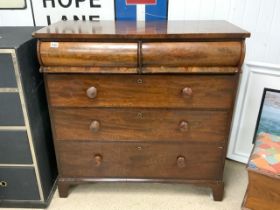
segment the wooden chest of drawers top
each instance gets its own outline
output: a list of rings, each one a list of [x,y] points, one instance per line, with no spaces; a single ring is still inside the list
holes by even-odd
[[[88,22],[78,21],[69,21],[67,22],[61,22],[37,31],[34,36],[40,39],[38,45],[39,59],[41,63],[43,72],[69,72],[76,73],[80,72],[97,73],[232,73],[237,72],[243,61],[244,55],[244,39],[251,34],[225,21],[170,21],[166,22],[162,21],[144,22],[120,21],[116,22],[112,21]]]

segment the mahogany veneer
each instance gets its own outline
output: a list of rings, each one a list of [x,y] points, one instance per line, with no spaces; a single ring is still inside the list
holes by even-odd
[[[123,142],[106,143],[100,142],[58,142],[58,150],[60,154],[61,168],[61,175],[64,177],[92,178],[90,177],[109,178],[172,178],[189,179],[193,180],[198,179],[215,179],[222,176],[222,172],[220,167],[222,158],[223,148],[219,148],[214,146],[202,146],[199,144],[184,144],[178,147],[178,144],[156,144],[135,142],[131,143]]]
[[[114,140],[123,141],[154,141],[161,142],[166,141],[170,142],[179,141],[182,143],[192,142],[209,143],[219,143],[222,147],[224,144],[224,140],[227,136],[227,130],[224,125],[228,122],[228,112],[224,111],[199,111],[168,109],[144,109],[135,108],[131,109],[115,108],[53,108],[53,119],[55,126],[55,131],[57,140],[77,140],[110,141]]]
[[[229,131],[240,69],[245,55],[245,38],[250,36],[249,33],[225,21],[157,21],[142,23],[122,21],[106,21],[94,22],[68,21],[58,23],[37,31],[34,36],[38,38],[38,55],[44,75],[52,124],[58,165],[60,174],[58,185],[60,196],[66,198],[70,185],[91,181],[95,182],[104,181],[166,182],[190,183],[210,187],[213,193],[214,200],[223,200],[223,171]]]
[[[186,76],[178,75],[126,75],[124,79],[124,75],[102,75],[74,74],[70,75],[66,74],[48,74],[45,76],[49,92],[49,103],[54,107],[131,107],[176,108],[227,109],[232,106],[234,91],[235,93],[235,81],[232,75],[213,75],[210,77],[207,75],[190,75]],[[96,98],[87,97],[86,93],[92,87],[96,88]],[[189,88],[193,92],[185,93]]]

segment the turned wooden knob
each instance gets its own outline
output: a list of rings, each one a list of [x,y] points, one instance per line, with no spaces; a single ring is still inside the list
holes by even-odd
[[[96,154],[94,157],[96,166],[100,166],[102,162],[102,156],[100,154]]]
[[[91,122],[90,127],[89,127],[92,132],[96,132],[99,131],[100,127],[100,122],[96,120],[95,120]]]
[[[93,87],[89,87],[86,92],[86,93],[88,97],[89,98],[93,99],[94,98],[97,96],[97,89],[96,88],[92,86]]]
[[[182,89],[182,95],[185,97],[191,97],[193,93],[192,89],[190,87],[186,87]]]
[[[181,156],[177,157],[177,166],[180,168],[184,168],[186,165],[186,161],[184,156]]]
[[[184,132],[188,131],[189,127],[189,123],[186,121],[181,121],[179,125],[180,131]]]

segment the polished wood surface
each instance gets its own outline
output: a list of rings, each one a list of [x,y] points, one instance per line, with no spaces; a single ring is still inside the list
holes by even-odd
[[[54,107],[144,107],[167,108],[216,109],[227,109],[231,107],[233,99],[233,94],[236,87],[231,75],[214,75],[210,77],[206,75],[191,75],[187,76],[175,75],[161,76],[163,75],[127,75],[124,80],[123,75],[83,75],[49,74],[46,78],[49,90],[49,103]],[[88,97],[86,93],[91,86],[97,88],[97,96],[93,99]],[[192,92],[192,96],[186,97],[183,91],[186,88],[191,88]]]
[[[112,67],[110,66],[119,67],[137,67],[137,43],[102,43],[76,42],[40,42],[39,44],[41,65],[48,66],[89,66]]]
[[[89,42],[40,42],[39,46],[41,66],[67,66],[106,67],[153,67],[157,66],[166,67],[187,67],[196,66],[209,67],[213,66],[217,67],[222,66],[224,67],[237,66],[240,62],[242,51],[242,42],[168,42],[164,43],[160,42],[136,43],[111,43]]]
[[[142,63],[143,67],[152,66],[168,66],[172,67],[183,66],[223,66],[237,66],[240,60],[241,54],[242,44],[239,42],[168,42],[164,43],[160,42],[154,42],[150,43],[142,43]]]
[[[208,38],[213,39],[243,39],[250,36],[250,33],[226,21],[214,20],[202,20],[198,21],[149,21],[151,22],[120,21],[62,21],[42,29],[34,33],[33,36],[42,39],[60,40],[61,39],[78,40],[105,39],[122,40],[155,39],[155,40],[162,39],[204,39]]]
[[[215,111],[200,111],[153,109],[124,109],[110,108],[106,109],[94,108],[89,109],[85,108],[56,108],[52,110],[53,114],[54,130],[57,140],[82,140],[105,141],[153,141],[160,142],[164,141],[171,142],[185,142],[218,143],[222,146],[227,136],[227,131],[224,125],[228,122],[228,113],[223,111],[219,112]]]
[[[146,74],[168,74],[172,73],[177,74],[213,74],[231,74],[236,73],[240,71],[240,67],[166,67],[160,66],[162,67],[158,67],[154,66],[156,67],[141,67],[141,73]],[[57,67],[41,67],[40,70],[43,73],[80,73],[85,74],[83,73],[102,74],[135,74],[139,73],[139,67],[109,67],[111,68],[105,67],[67,67],[59,66]]]
[[[212,146],[197,144],[180,144],[180,147],[176,144],[153,144],[140,142],[134,143],[107,143],[85,142],[58,142],[58,148],[60,156],[59,158],[61,169],[61,175],[65,177],[94,177],[115,178],[119,177],[136,178],[176,178],[199,179],[215,179],[222,176],[219,168],[223,149],[216,146]],[[96,163],[96,156],[102,157],[99,164]]]
[[[248,169],[249,181],[249,182],[246,194],[243,202],[242,209],[245,210],[276,210],[280,209],[280,178],[279,176],[275,176],[258,173],[258,172]]]
[[[41,65],[40,71],[44,73],[49,106],[51,113],[52,126],[60,176],[58,186],[60,197],[67,197],[70,185],[87,182],[106,182],[117,181],[191,183],[211,188],[214,200],[218,201],[222,200],[224,187],[223,172],[232,113],[240,70],[245,56],[245,38],[251,34],[225,21],[158,21],[144,22],[122,21],[69,21],[57,23],[35,32],[34,36],[38,38],[38,55]]]

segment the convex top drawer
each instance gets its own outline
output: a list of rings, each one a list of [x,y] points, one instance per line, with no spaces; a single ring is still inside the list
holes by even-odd
[[[156,66],[163,67],[237,67],[242,61],[242,42],[234,41],[229,42],[146,42],[122,43],[82,42],[39,42],[39,50],[41,65],[52,67],[58,66],[85,67],[152,67]]]
[[[118,66],[127,67],[137,67],[137,43],[117,43],[85,42],[39,42],[39,46],[40,56],[41,65],[46,66],[90,66],[97,67],[95,66],[106,67]]]

